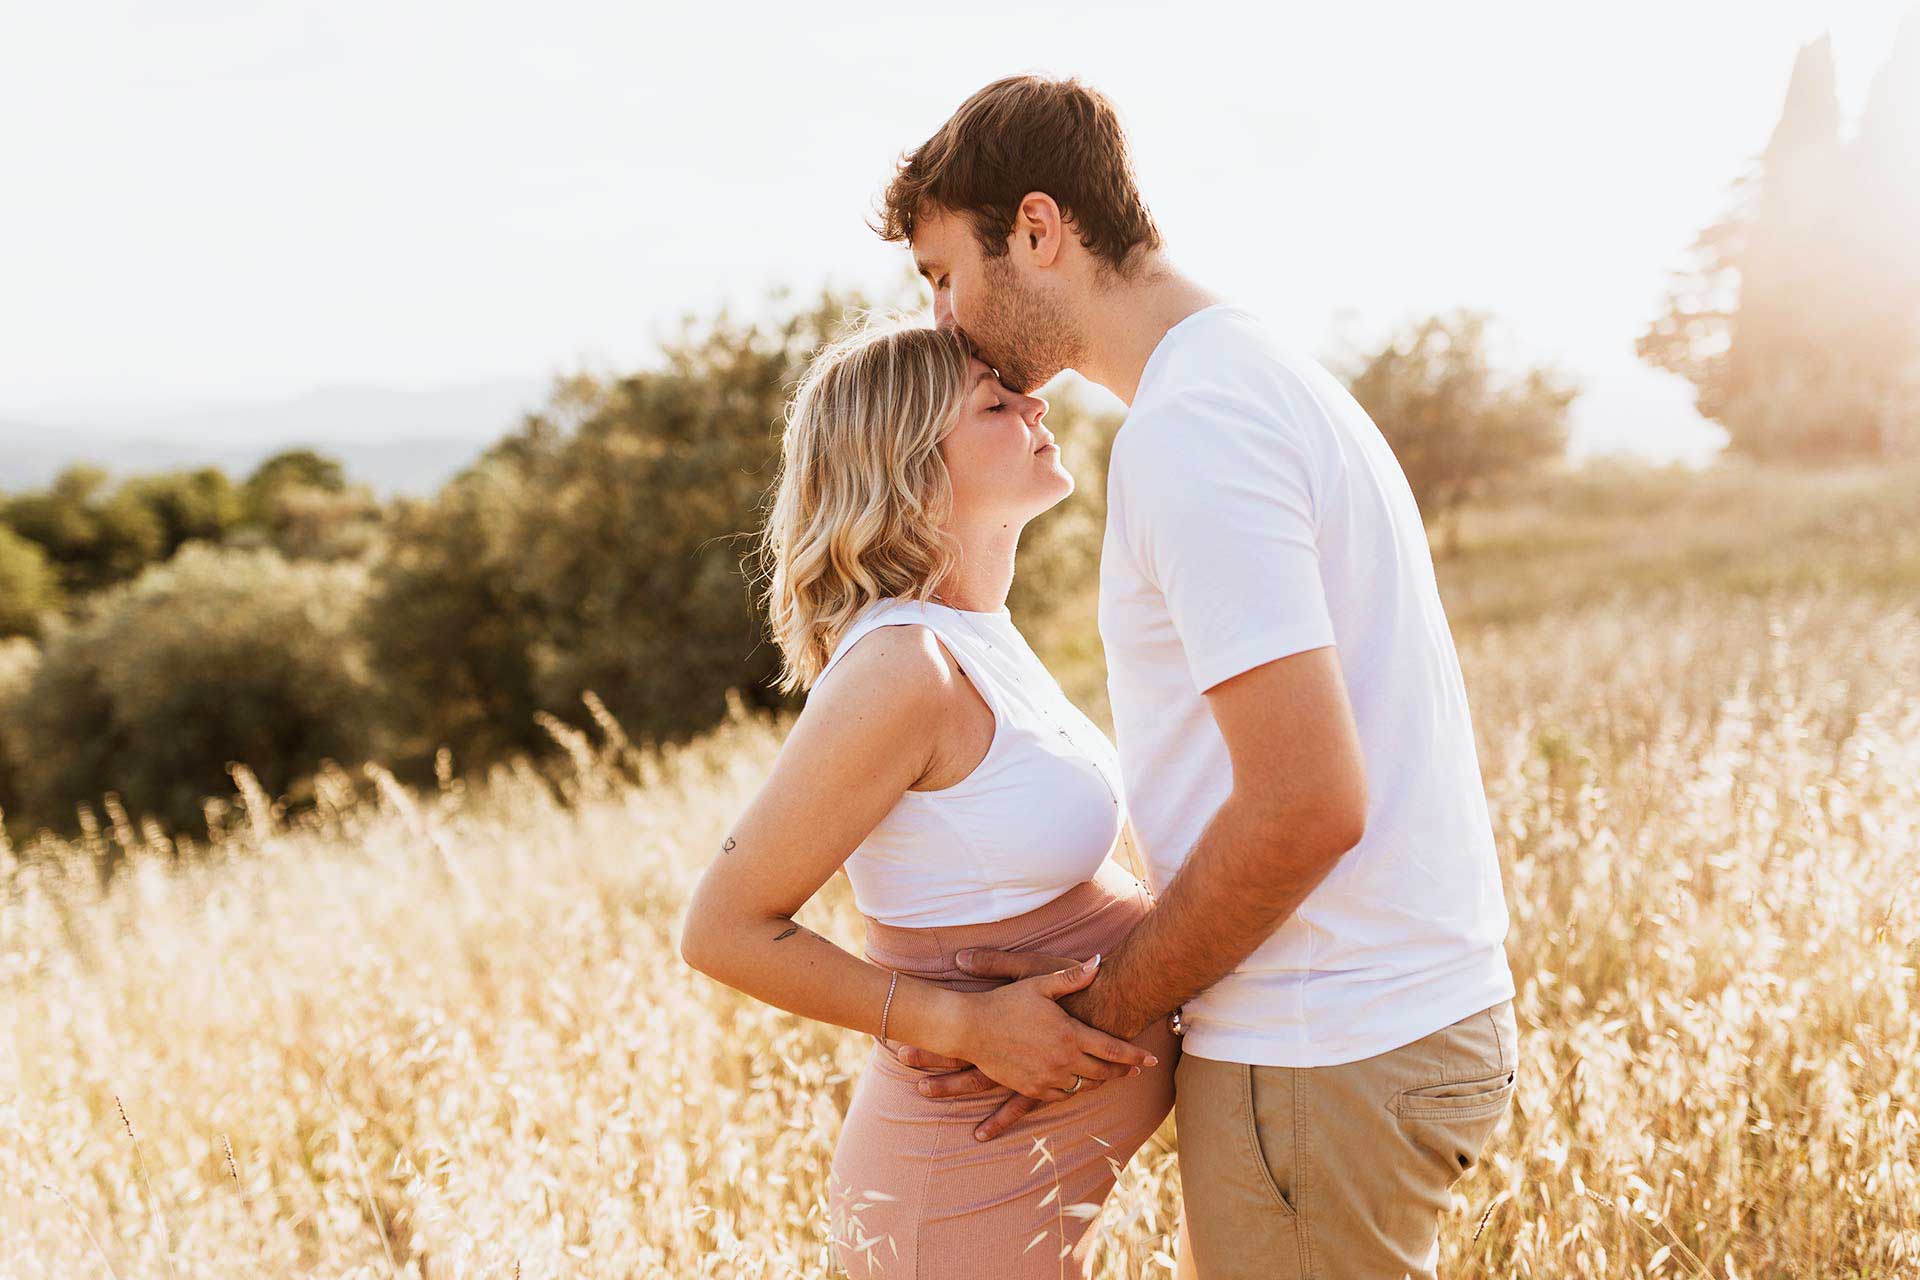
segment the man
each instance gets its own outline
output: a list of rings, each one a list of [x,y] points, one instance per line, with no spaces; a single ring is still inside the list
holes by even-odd
[[[1400,467],[1371,419],[1323,367],[1173,268],[1132,174],[1124,136],[1110,102],[1079,83],[1021,76],[985,87],[903,162],[884,196],[879,233],[909,243],[942,325],[955,326],[1011,389],[1030,393],[1066,367],[1102,384],[1130,405],[1112,452],[1098,610],[1127,799],[1157,906],[1064,1007],[1084,1022],[1128,1039],[1177,1010],[1185,1026],[1175,1106],[1187,1230],[1202,1280],[1284,1276],[1434,1276],[1438,1213],[1508,1107],[1517,1061],[1512,978],[1502,948],[1508,922],[1465,692],[1418,510]],[[981,975],[1015,977],[1069,963],[1058,958],[984,952],[969,966]],[[904,1049],[909,1064],[954,1068],[929,1086],[940,1097],[992,1087],[980,1072]],[[1038,1103],[1016,1095],[975,1136],[993,1137]]]

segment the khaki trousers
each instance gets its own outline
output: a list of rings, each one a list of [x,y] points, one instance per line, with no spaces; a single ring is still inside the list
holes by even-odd
[[[1392,1051],[1353,1063],[1307,1068],[1252,1066],[1182,1054],[1176,1077],[1176,1119],[1186,1221],[1198,1280],[1434,1280],[1438,1253],[1438,1215],[1449,1203],[1449,1189],[1475,1162],[1509,1106],[1515,1087],[1517,1032],[1511,999]]]

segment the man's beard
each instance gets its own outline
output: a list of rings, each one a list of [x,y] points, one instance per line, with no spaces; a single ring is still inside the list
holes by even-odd
[[[1032,394],[1062,370],[1077,363],[1080,344],[1065,303],[1049,294],[1023,286],[1007,258],[989,259],[986,271],[989,303],[986,315],[964,334],[977,357],[994,368],[1003,384],[1017,393]]]

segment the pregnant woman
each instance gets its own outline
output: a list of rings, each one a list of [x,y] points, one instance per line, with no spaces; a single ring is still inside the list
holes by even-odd
[[[1146,887],[1112,860],[1127,821],[1114,749],[1036,659],[1004,607],[1022,527],[1073,491],[1038,398],[1009,391],[949,333],[920,328],[865,332],[822,353],[796,393],[784,436],[783,469],[764,541],[772,571],[768,604],[788,686],[809,696],[764,785],[724,840],[691,901],[680,947],[688,964],[777,1007],[876,1036],[876,1047],[855,1087],[835,1154],[828,1195],[835,1259],[847,1275],[933,1279],[1083,1276],[1092,1219],[1063,1207],[1103,1202],[1123,1165],[1171,1110],[1176,1040],[1164,1020],[1130,1044],[1077,1022],[1054,1002],[1091,981],[1100,952],[1116,944],[1151,906]],[[843,866],[867,925],[864,960],[792,921],[791,917]],[[923,1097],[925,1072],[903,1065],[888,1047],[902,1042],[975,1065],[1005,1088],[953,1099]],[[1080,959],[1080,966],[1004,984],[962,975],[956,953],[978,945]],[[999,1140],[978,1141],[973,1132],[1014,1091],[1049,1102]],[[1007,1027],[1032,1028],[1029,1043],[1011,1044]]]

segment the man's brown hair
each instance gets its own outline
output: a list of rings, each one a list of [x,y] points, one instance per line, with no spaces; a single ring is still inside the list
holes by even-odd
[[[904,155],[885,192],[875,231],[890,242],[910,240],[917,215],[931,207],[967,215],[987,257],[1003,257],[1021,199],[1035,190],[1052,196],[1084,246],[1110,267],[1124,272],[1133,249],[1159,249],[1161,237],[1138,190],[1123,130],[1111,101],[1076,80],[1023,75],[1003,78],[974,93],[923,145]]]

